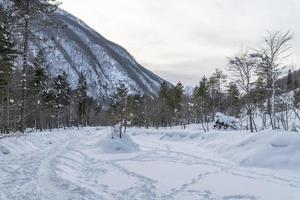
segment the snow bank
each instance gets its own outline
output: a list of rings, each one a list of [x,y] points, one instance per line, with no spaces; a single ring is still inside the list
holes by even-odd
[[[264,132],[264,133],[255,134],[247,138],[242,139],[235,142],[229,146],[224,153],[227,157],[231,157],[238,160],[242,165],[251,166],[262,167],[275,168],[296,169],[300,169],[300,135],[298,134],[281,132],[281,133]]]
[[[300,170],[300,133],[277,131],[265,131],[257,133],[252,133],[237,131],[217,131],[215,130],[208,133],[204,133],[200,130],[196,130],[194,126],[190,131],[189,128],[185,130],[179,129],[168,129],[170,130],[158,129],[140,130],[134,129],[129,131],[133,136],[150,138],[161,141],[166,143],[170,142],[174,143],[174,142],[178,143],[178,148],[176,150],[182,151],[186,150],[188,152],[193,151],[197,155],[205,156],[213,154],[217,157],[225,158],[225,159],[233,161],[239,165],[246,166],[280,169],[289,169]]]
[[[287,132],[280,132],[264,131],[266,132],[254,133],[252,134],[239,132],[233,133],[216,133],[206,134],[203,140],[199,142],[199,146],[204,149],[220,155],[226,158],[237,162],[241,165],[246,166],[261,167],[270,168],[293,169],[300,170],[300,134]]]
[[[100,139],[100,140],[97,144],[103,153],[130,153],[135,152],[140,150],[139,146],[130,138],[131,137],[123,133],[121,140],[118,136],[113,139],[112,140],[111,135],[108,135]]]
[[[144,129],[132,128],[128,130],[129,134],[133,136],[141,136],[146,135],[150,137],[155,137],[160,140],[176,141],[180,141],[193,140],[201,136],[202,133],[204,133],[202,129],[201,131],[199,128],[190,129],[192,128],[187,129],[183,129],[179,127],[173,127],[172,129],[168,128],[152,129]]]

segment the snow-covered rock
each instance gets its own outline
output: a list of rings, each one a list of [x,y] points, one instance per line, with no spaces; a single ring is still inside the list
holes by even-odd
[[[225,114],[218,112],[217,112],[215,116],[215,125],[214,127],[222,128],[222,127],[226,128],[231,127],[229,128],[237,129],[238,127],[237,125],[239,121],[238,119],[232,116],[226,116]]]
[[[5,154],[9,154],[10,153],[9,149],[8,149],[5,147],[0,145],[0,153]]]
[[[217,112],[215,116],[215,121],[219,121],[221,124],[222,122],[226,124],[237,123],[239,120],[236,118],[232,116],[226,116],[225,114],[218,112]]]

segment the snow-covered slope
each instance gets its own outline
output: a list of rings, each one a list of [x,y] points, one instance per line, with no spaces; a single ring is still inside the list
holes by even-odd
[[[94,97],[103,99],[105,101],[109,100],[115,92],[117,87],[122,83],[126,85],[131,93],[135,93],[139,92],[153,96],[157,95],[161,84],[164,80],[159,77],[139,64],[123,47],[108,40],[102,36],[79,19],[60,8],[51,18],[55,21],[54,26],[50,26],[44,27],[36,26],[32,22],[32,27],[33,31],[39,40],[36,39],[31,41],[30,46],[32,56],[31,61],[41,48],[46,51],[46,58],[50,64],[49,69],[50,75],[55,76],[63,71],[67,72],[69,76],[69,81],[74,88],[77,82],[79,73],[84,73],[89,86],[89,95]],[[11,0],[7,0],[3,3],[7,4]],[[63,28],[57,28],[62,26]]]
[[[70,14],[62,10],[61,10],[55,14],[55,19],[63,22],[67,26],[64,28],[59,30],[50,28],[46,31],[48,37],[51,39],[57,50],[55,56],[50,54],[49,60],[53,61],[52,68],[53,73],[65,70],[69,72],[72,81],[75,79],[79,72],[83,72],[88,79],[91,95],[109,97],[113,94],[120,83],[125,83],[132,93],[140,91],[152,95],[156,95],[163,80],[159,77],[142,66],[122,47],[108,40],[86,25],[86,24]]]

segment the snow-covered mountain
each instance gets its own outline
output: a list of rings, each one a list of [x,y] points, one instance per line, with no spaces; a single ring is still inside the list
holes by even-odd
[[[55,76],[63,71],[67,72],[72,87],[76,86],[78,79],[78,75],[82,72],[86,77],[89,88],[89,95],[107,102],[115,93],[118,86],[122,83],[126,85],[132,94],[139,92],[153,96],[157,95],[161,84],[164,80],[142,66],[121,46],[110,41],[102,36],[79,19],[60,8],[54,15],[53,18],[58,24],[63,24],[65,28],[57,28],[57,26],[49,26],[46,28],[36,28],[35,33],[41,40],[31,42],[30,47],[35,56],[40,48],[52,47],[48,54],[47,52],[46,58],[50,65],[48,70],[51,76]]]

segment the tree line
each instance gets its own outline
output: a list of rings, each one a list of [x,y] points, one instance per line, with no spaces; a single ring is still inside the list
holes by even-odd
[[[264,38],[262,47],[254,50],[242,50],[240,54],[234,57],[228,58],[227,65],[229,75],[218,69],[209,77],[203,76],[198,84],[193,90],[192,94],[185,94],[184,87],[180,82],[175,86],[169,86],[166,82],[162,83],[160,89],[158,97],[152,97],[140,95],[129,95],[128,90],[124,84],[118,89],[119,91],[109,111],[112,124],[119,122],[124,127],[123,131],[126,131],[126,126],[164,127],[180,125],[184,128],[186,124],[197,123],[202,124],[203,130],[208,131],[216,113],[221,112],[227,115],[234,116],[241,119],[241,128],[254,132],[270,127],[274,130],[279,129],[290,130],[290,117],[292,113],[300,120],[299,110],[300,106],[300,93],[297,76],[293,76],[296,72],[290,71],[286,73],[289,66],[285,64],[288,57],[289,57],[290,43],[293,37],[290,32],[269,32]]]

